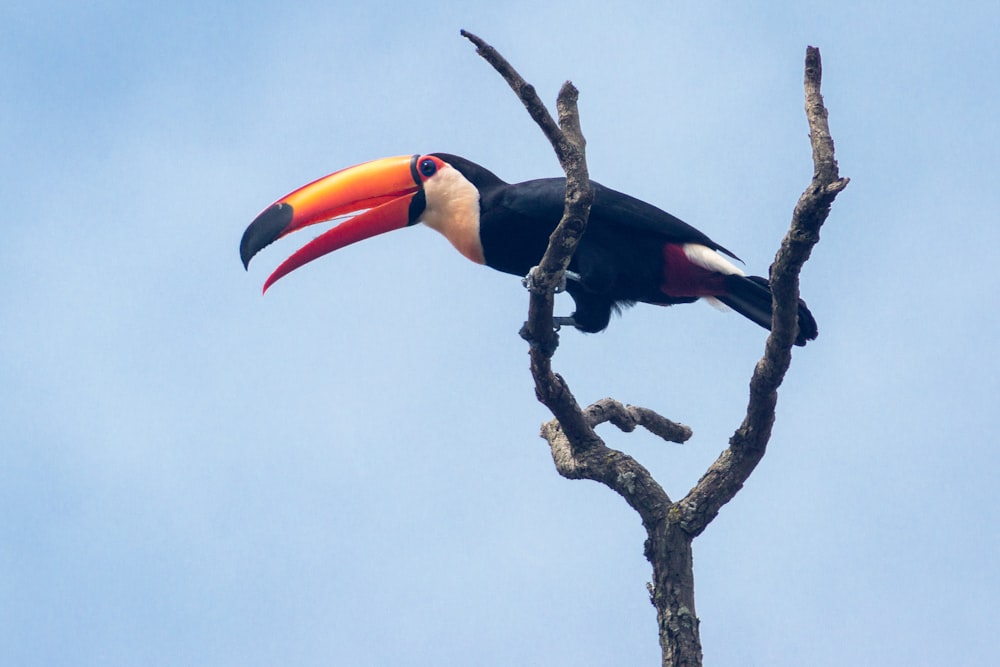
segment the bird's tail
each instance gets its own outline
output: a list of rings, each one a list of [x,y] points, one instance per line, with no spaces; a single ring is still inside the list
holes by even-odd
[[[715,297],[737,312],[770,331],[772,316],[772,296],[767,278],[755,276],[728,275],[726,280],[727,295]],[[816,338],[818,334],[817,323],[803,300],[800,299],[798,309],[798,335],[794,345],[803,346],[808,341]]]

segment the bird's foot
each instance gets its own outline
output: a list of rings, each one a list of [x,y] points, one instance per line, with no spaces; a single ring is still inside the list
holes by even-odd
[[[568,270],[565,270],[560,284],[556,291],[559,292],[565,291],[567,285],[567,281],[571,280],[575,282],[582,282],[582,278],[580,274],[576,272]],[[566,319],[572,320],[572,318],[563,318]]]
[[[560,282],[555,286],[554,293],[560,293],[566,290],[567,280],[573,280],[577,282],[581,282],[581,277],[579,273],[573,271],[565,270],[562,275]],[[522,285],[530,291],[538,291],[538,288],[535,276],[539,267],[536,265],[530,269],[528,273],[522,280]]]
[[[576,320],[572,317],[561,317],[555,316],[552,318],[553,324],[553,331],[559,331],[563,327],[576,327]],[[526,320],[522,326],[521,335],[524,337],[529,324]]]

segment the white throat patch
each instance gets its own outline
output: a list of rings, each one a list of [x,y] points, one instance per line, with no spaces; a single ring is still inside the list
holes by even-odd
[[[443,234],[462,255],[474,262],[484,265],[485,259],[479,233],[480,229],[480,216],[479,193],[475,186],[453,167],[446,165],[424,183],[425,208],[418,221]]]

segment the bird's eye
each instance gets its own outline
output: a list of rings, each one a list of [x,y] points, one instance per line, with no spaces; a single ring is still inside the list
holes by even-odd
[[[420,161],[419,166],[420,173],[425,177],[429,178],[435,174],[437,170],[437,166],[433,160],[429,158],[426,158]]]

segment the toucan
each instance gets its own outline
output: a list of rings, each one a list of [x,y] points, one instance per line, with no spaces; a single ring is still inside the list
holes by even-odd
[[[263,291],[293,270],[328,253],[376,235],[421,223],[443,234],[466,259],[523,278],[541,261],[551,234],[563,215],[566,179],[550,178],[511,184],[469,160],[445,152],[378,159],[335,172],[298,189],[269,206],[247,227],[239,251],[245,268],[261,249],[282,237],[305,227],[358,212],[306,244],[277,268],[264,283]],[[772,298],[767,278],[746,275],[723,255],[741,262],[736,255],[684,221],[646,202],[593,182],[594,196],[586,228],[569,266],[566,289],[576,304],[571,318],[559,318],[584,332],[595,333],[607,328],[612,313],[639,302],[665,306],[693,302],[703,297],[721,302],[764,328],[771,328]],[[799,300],[796,346],[816,338],[818,325],[804,302]]]

